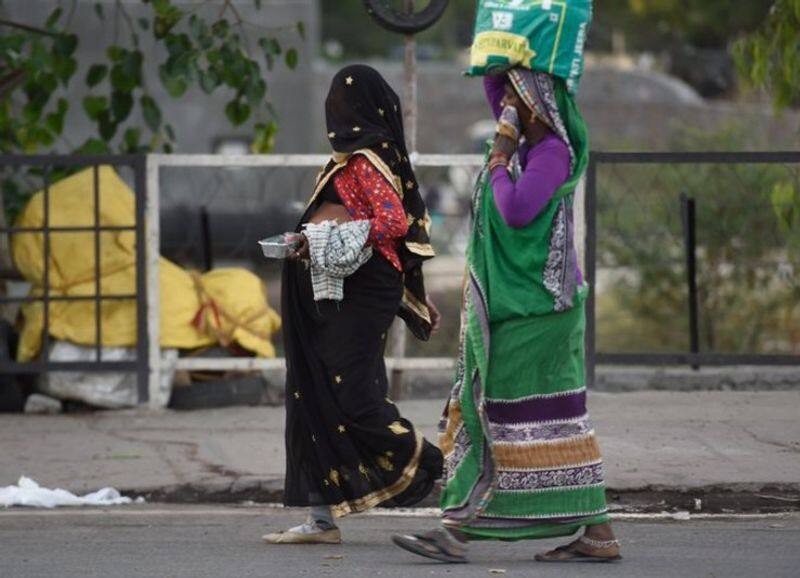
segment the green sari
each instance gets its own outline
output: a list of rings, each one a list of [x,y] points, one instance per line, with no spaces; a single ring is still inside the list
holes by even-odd
[[[608,522],[601,455],[586,411],[584,371],[584,306],[588,287],[577,282],[572,220],[573,193],[588,163],[587,130],[575,103],[561,80],[555,79],[552,97],[570,143],[573,155],[570,176],[536,218],[526,227],[513,229],[505,223],[494,202],[489,171],[485,168],[478,180],[473,201],[473,224],[467,252],[467,272],[464,286],[459,360],[453,389],[440,428],[440,445],[446,461],[445,482],[441,503],[445,525],[455,527],[475,539],[528,539],[570,535],[583,526]]]

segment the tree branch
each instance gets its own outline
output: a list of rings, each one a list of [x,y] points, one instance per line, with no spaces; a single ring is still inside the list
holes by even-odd
[[[131,39],[134,46],[138,49],[139,45],[138,42],[138,34],[131,17],[124,5],[120,0],[117,0],[116,5],[119,14],[121,14],[127,25],[129,29],[131,35]]]
[[[24,69],[19,68],[1,76],[0,77],[0,100],[5,99],[17,86],[23,82],[25,75]]]
[[[52,37],[56,37],[60,35],[59,34],[40,28],[17,22],[7,20],[3,19],[0,19],[0,26],[3,26],[17,29],[22,30],[33,33]]]

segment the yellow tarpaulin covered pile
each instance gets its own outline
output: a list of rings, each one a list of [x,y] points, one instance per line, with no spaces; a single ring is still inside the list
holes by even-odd
[[[189,349],[212,345],[235,343],[261,357],[274,357],[275,351],[270,339],[280,326],[280,317],[268,305],[264,286],[258,277],[244,269],[218,269],[202,275],[187,271],[161,257],[160,262],[160,326],[162,347]],[[50,232],[49,281],[51,296],[95,296],[95,241],[93,232]],[[134,231],[105,231],[100,234],[100,292],[102,296],[136,294],[136,258]],[[50,186],[49,221],[51,227],[88,227],[94,225],[94,174],[91,168]],[[94,301],[52,301],[49,310],[50,336],[82,345],[93,345],[96,340]],[[135,222],[135,199],[131,190],[110,166],[99,168],[99,211],[101,226],[133,226]],[[136,305],[134,300],[110,300],[101,302],[102,345],[122,347],[136,345]],[[31,295],[42,295],[44,276],[44,246],[42,233],[21,233],[14,235],[12,249],[16,266],[32,286]],[[37,356],[41,348],[43,320],[42,302],[31,302],[23,306],[24,323],[17,356],[19,361],[29,361]],[[43,203],[44,194],[40,191],[32,197],[16,223],[16,227],[40,227],[44,224]]]

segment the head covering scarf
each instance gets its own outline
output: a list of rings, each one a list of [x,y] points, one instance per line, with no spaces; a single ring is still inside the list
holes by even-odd
[[[565,123],[562,118],[556,96],[556,90],[553,76],[542,72],[536,72],[523,68],[513,68],[508,73],[508,77],[518,95],[530,110],[568,146],[571,160],[571,172],[575,169],[576,154],[571,142]]]
[[[387,178],[401,197],[409,228],[399,253],[403,267],[405,291],[399,315],[419,339],[427,340],[430,334],[431,326],[422,272],[422,263],[435,255],[430,244],[430,219],[419,189],[406,147],[400,99],[391,87],[375,69],[365,65],[352,65],[342,69],[334,76],[325,104],[328,138],[335,153],[318,178],[316,195],[335,172],[344,167],[351,154],[364,154]]]

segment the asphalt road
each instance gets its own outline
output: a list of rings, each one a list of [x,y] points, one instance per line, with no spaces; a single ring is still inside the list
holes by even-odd
[[[346,544],[339,546],[266,546],[259,541],[265,531],[284,528],[301,518],[301,514],[278,509],[136,506],[111,510],[79,510],[35,511],[15,509],[0,513],[0,577],[5,578],[101,578],[155,577],[162,578],[337,576],[352,578],[372,577],[473,576],[612,577],[763,578],[800,576],[800,515],[768,518],[678,522],[652,521],[617,521],[616,527],[623,544],[624,561],[618,564],[551,565],[532,562],[533,553],[558,543],[553,541],[508,543],[486,542],[471,545],[471,564],[456,566],[427,562],[393,547],[387,537],[392,533],[432,527],[434,518],[374,515],[354,517],[341,522]]]

